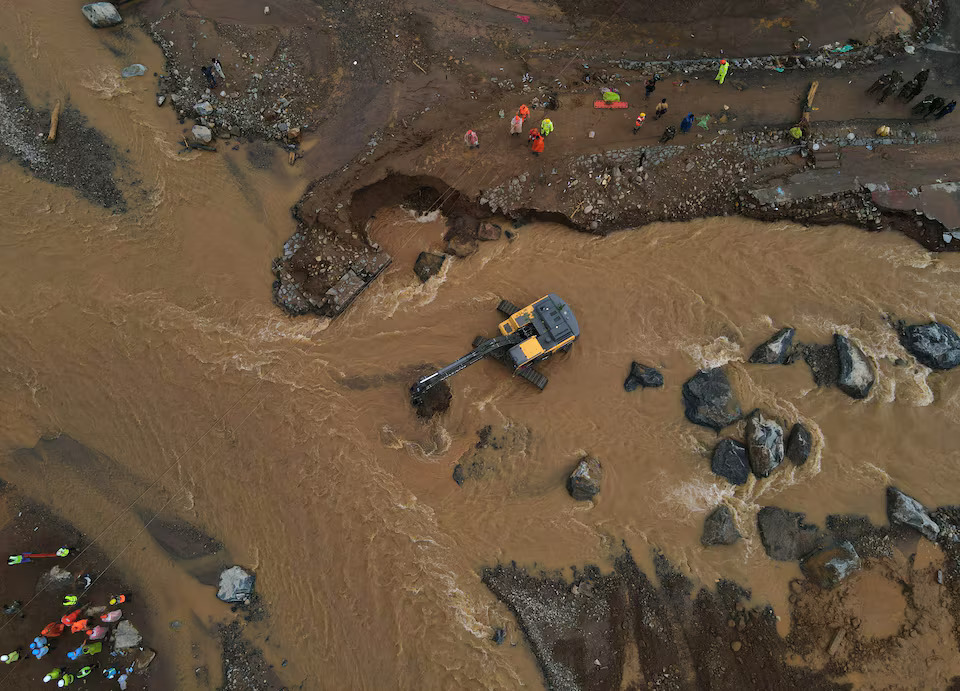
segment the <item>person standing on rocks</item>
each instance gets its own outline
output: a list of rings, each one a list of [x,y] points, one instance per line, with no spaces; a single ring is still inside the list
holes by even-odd
[[[956,100],[953,100],[938,111],[935,116],[937,120],[941,119],[954,111],[957,104]]]
[[[476,132],[470,129],[464,134],[464,140],[469,149],[479,148],[479,138]]]
[[[225,75],[220,62],[218,58],[211,58],[212,68],[223,81],[225,81]]]
[[[546,117],[541,121],[540,128],[540,133],[544,138],[548,136],[554,129],[553,121]]]
[[[694,121],[694,113],[689,113],[682,121],[680,125],[680,129],[682,134],[688,133],[693,125]]]
[[[646,117],[646,113],[641,112],[636,119],[635,125],[633,128],[633,134],[636,135],[644,123]]]
[[[661,117],[667,113],[669,107],[666,98],[663,98],[656,106],[655,116],[655,120],[659,120]]]
[[[522,133],[523,123],[523,119],[518,113],[512,118],[511,123],[510,132],[512,136],[518,136]]]
[[[534,156],[537,156],[544,151],[544,140],[539,131],[535,128],[530,131],[528,139],[531,145],[531,150]]]
[[[715,76],[715,81],[718,81],[721,86],[723,85],[728,72],[729,66],[726,60],[722,59],[720,63],[719,69],[716,78]]]

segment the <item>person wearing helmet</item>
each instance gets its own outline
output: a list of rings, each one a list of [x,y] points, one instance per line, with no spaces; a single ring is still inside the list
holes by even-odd
[[[545,117],[541,122],[540,127],[541,136],[545,137],[554,131],[554,126],[550,118]]]
[[[479,138],[477,134],[473,129],[469,129],[464,136],[464,141],[469,149],[479,148]]]
[[[729,66],[726,60],[723,58],[720,62],[719,70],[715,80],[719,82],[719,85],[723,85],[728,72]]]
[[[70,594],[64,596],[63,605],[67,607],[76,606],[78,602],[78,596]]]
[[[59,668],[55,668],[42,678],[43,683],[47,683],[59,679],[63,671]]]
[[[666,98],[663,98],[656,106],[655,116],[655,120],[658,120],[667,113],[669,107]]]
[[[524,122],[530,115],[530,110],[526,104],[522,104],[518,110],[517,114],[519,115]]]
[[[531,145],[531,150],[534,156],[537,156],[544,151],[544,141],[538,129],[534,128],[530,132],[528,139]]]
[[[633,129],[633,134],[636,135],[644,123],[646,117],[645,113],[641,112],[636,119],[635,125]]]

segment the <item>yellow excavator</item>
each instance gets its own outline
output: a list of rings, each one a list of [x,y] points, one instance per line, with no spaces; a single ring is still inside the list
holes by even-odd
[[[500,335],[491,339],[479,336],[473,342],[474,349],[459,359],[435,372],[420,379],[411,388],[412,399],[415,405],[429,389],[471,365],[489,356],[512,368],[515,374],[527,380],[541,390],[547,385],[548,379],[532,366],[536,363],[541,362],[558,352],[567,352],[580,334],[579,325],[570,307],[556,295],[551,293],[523,308],[519,308],[509,301],[502,300],[496,309],[508,318],[499,324]]]

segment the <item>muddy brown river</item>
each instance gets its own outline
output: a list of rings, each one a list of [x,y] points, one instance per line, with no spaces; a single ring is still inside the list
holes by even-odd
[[[128,56],[114,58],[92,31],[69,33],[49,8],[2,1],[0,19],[9,61],[36,102],[68,97],[121,151],[130,211],[116,216],[81,200],[73,191],[36,181],[14,163],[0,164],[0,246],[0,442],[6,452],[63,432],[114,460],[107,472],[130,491],[104,491],[104,477],[64,464],[39,469],[2,461],[1,475],[29,496],[52,505],[99,543],[123,573],[143,590],[162,637],[153,642],[184,688],[195,688],[190,645],[198,640],[215,667],[215,643],[202,632],[230,611],[152,542],[130,502],[159,476],[138,506],[182,516],[223,541],[236,563],[255,570],[270,617],[248,629],[287,685],[308,688],[539,688],[543,681],[510,612],[480,583],[479,568],[504,560],[548,569],[607,562],[624,541],[642,564],[654,546],[702,584],[729,577],[752,589],[754,600],[787,612],[788,583],[800,569],[767,558],[755,530],[755,512],[767,503],[805,512],[814,523],[835,512],[862,513],[884,523],[884,488],[892,482],[930,506],[960,502],[960,394],[955,373],[931,373],[904,353],[883,315],[960,324],[960,255],[932,255],[899,234],[722,219],[654,225],[600,239],[544,223],[522,226],[515,240],[486,243],[470,258],[449,260],[440,276],[422,285],[410,270],[419,251],[440,246],[444,219],[418,219],[403,209],[383,209],[369,231],[395,261],[339,321],[286,317],[272,304],[270,263],[294,228],[289,211],[308,181],[277,154],[269,170],[251,165],[246,142],[236,151],[178,153],[182,128],[169,110],[155,107],[153,78],[121,80],[118,69],[133,61],[161,71],[161,54],[144,36],[130,29]],[[406,390],[422,363],[443,364],[468,351],[474,335],[495,333],[499,299],[523,303],[555,291],[575,309],[583,334],[571,352],[543,366],[551,384],[540,394],[494,362],[482,362],[452,379],[453,406],[430,424],[417,421]],[[812,461],[736,489],[711,474],[708,457],[716,436],[685,421],[679,388],[698,368],[725,364],[744,407],[807,423],[816,436]],[[835,331],[854,337],[878,368],[878,382],[865,402],[814,385],[807,366],[746,366],[750,351],[780,326],[795,326],[800,340],[827,343]],[[509,431],[507,459],[490,478],[457,487],[451,471],[485,425]],[[698,543],[704,517],[722,499],[737,507],[743,541],[730,548],[706,550]],[[596,504],[572,502],[562,482],[584,451],[600,457],[607,475]],[[633,359],[662,368],[665,388],[625,393],[621,384]],[[504,646],[488,640],[501,625],[509,631]],[[176,618],[186,623],[176,635],[165,625]]]

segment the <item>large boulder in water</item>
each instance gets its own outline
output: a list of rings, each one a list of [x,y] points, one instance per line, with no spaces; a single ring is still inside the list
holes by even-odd
[[[113,643],[114,651],[124,651],[138,646],[142,639],[141,635],[134,625],[128,620],[122,620],[114,631],[113,636]]]
[[[777,422],[764,418],[760,410],[755,410],[749,416],[746,426],[746,443],[751,469],[758,478],[766,478],[780,465],[784,457],[783,430]]]
[[[720,367],[708,370],[701,370],[684,384],[682,390],[686,417],[695,424],[706,426],[718,431],[739,419],[742,415],[741,408],[724,371]]]
[[[931,519],[927,510],[921,503],[891,485],[887,490],[887,515],[891,526],[904,526],[914,529],[930,540],[935,542],[939,536],[940,528],[938,524]]]
[[[845,541],[831,545],[805,557],[801,563],[801,568],[807,578],[816,583],[822,588],[827,589],[832,588],[852,573],[860,569],[862,561],[851,543]]]
[[[733,439],[723,439],[715,446],[711,460],[711,470],[716,474],[727,479],[731,484],[742,485],[747,481],[750,471],[747,449],[744,445]]]
[[[664,382],[662,374],[655,368],[634,361],[632,362],[630,372],[624,383],[624,389],[628,392],[634,391],[637,387],[652,388],[662,387]]]
[[[97,2],[82,6],[82,12],[94,28],[102,28],[116,26],[124,21],[114,5],[108,2]]]
[[[421,281],[425,282],[431,277],[439,273],[446,258],[446,255],[442,255],[426,252],[420,252],[414,266],[414,272]]]
[[[764,507],[758,513],[757,522],[762,543],[768,556],[778,561],[795,561],[805,556],[819,547],[822,540],[819,530],[815,525],[804,524],[805,514],[774,507]]]
[[[701,542],[704,546],[727,545],[733,544],[742,537],[737,530],[734,521],[733,513],[730,508],[725,505],[719,505],[705,520]]]
[[[786,364],[795,333],[795,329],[789,327],[781,329],[773,336],[755,349],[749,359],[749,363],[764,364]]]
[[[839,357],[840,370],[837,384],[842,391],[853,398],[862,399],[868,395],[875,381],[873,366],[858,345],[839,334],[835,334],[835,344]]]
[[[244,602],[249,599],[253,592],[255,581],[255,576],[237,565],[221,571],[217,598],[225,602]]]
[[[795,465],[800,466],[806,463],[812,448],[812,434],[802,422],[798,422],[793,425],[788,438],[786,446],[786,457],[790,459]]]
[[[900,340],[905,349],[910,353],[922,364],[933,369],[945,370],[960,366],[960,337],[950,326],[937,322],[926,324],[901,327],[899,331]]]
[[[603,472],[599,460],[594,457],[587,457],[580,460],[568,479],[567,484],[568,491],[575,500],[582,501],[590,500],[599,493]]]

